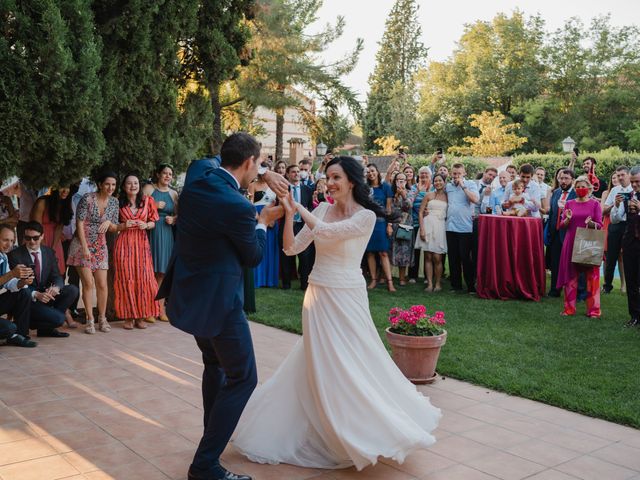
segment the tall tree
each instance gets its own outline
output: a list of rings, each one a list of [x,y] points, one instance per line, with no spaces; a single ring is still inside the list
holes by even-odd
[[[188,155],[201,143],[201,139],[193,138],[191,133],[179,130],[192,122],[182,115],[189,115],[194,103],[185,101],[179,109],[178,100],[178,89],[180,77],[180,65],[178,57],[178,42],[189,35],[194,28],[198,2],[184,2],[177,0],[133,0],[125,3],[108,0],[95,0],[93,4],[97,30],[102,37],[103,49],[101,75],[103,79],[104,98],[108,119],[104,132],[107,145],[103,164],[122,174],[132,170],[146,175],[159,162],[172,162],[179,170],[189,159]]]
[[[331,63],[318,61],[319,54],[342,35],[345,26],[344,17],[338,17],[335,24],[330,24],[317,33],[309,33],[309,28],[317,19],[317,14],[324,0],[266,0],[258,3],[255,19],[251,22],[252,36],[248,46],[252,53],[251,62],[240,70],[236,101],[246,103],[252,107],[263,106],[276,112],[276,156],[279,160],[283,155],[283,140],[284,110],[289,107],[298,109],[300,116],[312,131],[319,132],[319,121],[315,111],[309,109],[297,91],[301,91],[321,103],[324,111],[335,115],[339,108],[344,106],[356,116],[360,115],[360,105],[354,92],[343,84],[342,77],[352,71],[356,64],[362,48],[362,40],[358,39],[354,48],[340,59]]]
[[[79,179],[99,162],[104,148],[102,129],[104,123],[101,92],[98,71],[100,64],[100,42],[95,34],[89,0],[35,0],[16,2],[12,0],[5,0],[0,3],[1,34],[0,39],[0,63],[3,72],[0,84],[0,172],[3,176],[16,173],[32,186],[39,187],[53,184],[64,185]]]
[[[202,92],[209,100],[211,106],[212,118],[210,149],[212,153],[218,153],[224,138],[224,134],[222,121],[224,109],[240,101],[235,99],[224,101],[220,98],[224,83],[237,78],[240,64],[247,64],[251,55],[246,45],[250,38],[250,29],[248,21],[254,17],[255,0],[203,0],[198,2],[186,2],[197,6],[197,23],[194,33],[182,42],[181,57],[184,78],[194,82],[203,87]]]
[[[425,149],[458,144],[465,137],[473,134],[473,129],[467,120],[471,114],[496,110],[507,116],[511,116],[513,108],[541,94],[544,88],[545,68],[541,60],[542,43],[544,38],[543,21],[538,17],[525,18],[521,12],[515,11],[510,17],[500,13],[489,22],[479,21],[467,26],[451,58],[443,62],[433,62],[418,75],[420,98],[419,112],[421,119],[420,137],[426,139]]]
[[[366,148],[373,148],[375,138],[391,135],[397,135],[403,143],[411,144],[415,141],[411,134],[414,130],[415,116],[411,113],[416,111],[416,103],[414,77],[426,59],[427,51],[420,39],[422,32],[417,15],[419,6],[416,0],[396,0],[385,25],[385,29],[376,58],[376,66],[369,80],[370,90],[367,99],[367,106],[363,121],[364,140]]]

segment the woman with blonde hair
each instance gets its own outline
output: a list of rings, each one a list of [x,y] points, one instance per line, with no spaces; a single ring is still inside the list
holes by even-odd
[[[585,175],[576,178],[575,187],[577,198],[567,201],[559,227],[567,230],[562,249],[557,286],[558,291],[564,287],[564,307],[563,316],[573,316],[576,312],[578,281],[579,273],[585,273],[587,282],[586,315],[593,318],[599,318],[601,314],[600,307],[600,266],[585,266],[572,263],[573,246],[578,228],[587,228],[596,229],[602,227],[602,212],[600,201],[592,197],[593,187]]]

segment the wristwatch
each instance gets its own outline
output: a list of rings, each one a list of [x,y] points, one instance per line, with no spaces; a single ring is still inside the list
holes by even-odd
[[[258,175],[263,175],[268,171],[268,167],[263,165],[261,165],[258,169]]]

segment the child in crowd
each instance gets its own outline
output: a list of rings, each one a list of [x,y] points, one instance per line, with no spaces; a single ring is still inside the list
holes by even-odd
[[[529,215],[529,212],[525,205],[525,201],[524,192],[525,187],[523,181],[518,179],[512,182],[512,195],[509,199],[510,208],[504,211],[503,215],[509,216],[513,216],[524,217]]]

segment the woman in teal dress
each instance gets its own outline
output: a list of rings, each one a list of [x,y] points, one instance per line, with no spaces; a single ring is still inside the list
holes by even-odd
[[[155,171],[152,197],[155,202],[159,215],[159,219],[156,223],[156,227],[150,231],[150,243],[155,275],[159,287],[164,277],[173,248],[174,242],[174,236],[173,227],[176,223],[177,217],[178,195],[176,191],[169,187],[173,179],[173,166],[166,164],[161,164]],[[164,321],[168,321],[163,300],[160,300],[161,306],[159,320]]]

